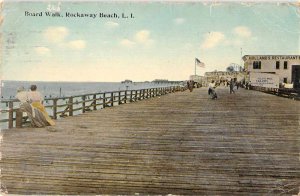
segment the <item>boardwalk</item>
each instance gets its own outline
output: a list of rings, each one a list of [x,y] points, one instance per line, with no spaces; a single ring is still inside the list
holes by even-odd
[[[300,102],[254,91],[238,90],[236,94],[229,95],[229,89],[218,89],[219,100],[208,100],[207,89],[197,89],[191,93],[187,91],[175,93],[134,103],[130,103],[56,121],[57,126],[49,128],[33,129],[27,128],[4,131],[1,149],[2,155],[1,167],[2,171],[2,190],[14,194],[150,194],[181,194],[196,195],[203,194],[237,195],[253,193],[272,195],[276,194],[291,195],[299,193],[300,183],[300,164],[299,160],[300,138],[299,124],[300,120]]]

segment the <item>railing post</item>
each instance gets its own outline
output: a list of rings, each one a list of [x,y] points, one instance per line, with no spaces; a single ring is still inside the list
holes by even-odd
[[[69,116],[73,116],[73,97],[70,97],[69,100],[68,104],[69,106]]]
[[[106,106],[106,102],[105,91],[103,94],[103,108],[107,107]]]
[[[122,104],[121,97],[121,91],[119,91],[118,94],[118,103],[119,105]]]
[[[125,90],[125,98],[124,103],[127,103],[127,90]]]
[[[133,90],[131,90],[130,93],[130,102],[132,102],[132,94]]]
[[[157,91],[158,93],[158,89],[156,87],[155,92],[155,96],[159,95],[158,94]]]
[[[85,112],[86,102],[85,104],[86,97],[84,94],[82,97],[82,113],[86,113]]]
[[[57,119],[57,99],[55,99],[57,98],[53,99],[53,118],[56,119]]]
[[[137,90],[135,90],[135,101],[137,101]]]
[[[115,105],[114,104],[114,93],[112,91],[111,96],[111,106]]]
[[[139,100],[142,100],[142,90],[140,88],[139,93]]]
[[[97,110],[96,103],[96,94],[94,94],[93,97],[93,110]]]
[[[9,105],[9,114],[8,112],[9,119],[8,124],[8,128],[13,128],[13,103],[14,102],[10,101],[8,107]]]
[[[142,97],[144,101],[145,98],[145,89],[141,90],[143,91],[143,96]]]
[[[16,126],[17,128],[21,128],[22,127],[23,115],[23,111],[22,113],[21,109],[17,109],[16,112]]]

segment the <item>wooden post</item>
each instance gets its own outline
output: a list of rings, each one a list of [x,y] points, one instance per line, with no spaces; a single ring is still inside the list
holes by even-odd
[[[132,94],[133,90],[131,90],[130,93],[130,102],[132,102]]]
[[[115,105],[114,104],[114,93],[112,91],[111,96],[111,100],[110,98],[111,102],[111,106]]]
[[[96,94],[94,94],[93,97],[93,110],[97,110],[96,103]]]
[[[8,128],[13,128],[13,103],[14,102],[10,101],[8,107],[9,105],[9,114],[8,112],[9,119],[8,124]]]
[[[127,89],[125,92],[125,98],[124,103],[127,103]]]
[[[16,126],[17,128],[21,128],[22,127],[23,115],[23,111],[22,113],[21,109],[17,109],[16,114]]]
[[[106,100],[105,93],[103,93],[103,108],[107,107],[106,106]]]
[[[69,108],[69,116],[73,116],[73,97],[70,97],[69,100],[69,104],[68,102]]]
[[[142,98],[145,99],[145,89],[141,90],[143,91],[143,95]]]
[[[143,99],[142,98],[142,90],[139,90],[139,100]]]
[[[57,119],[57,99],[55,99],[57,98],[53,99],[53,118],[56,119]]]
[[[137,101],[137,90],[135,90],[135,101]]]
[[[82,113],[86,113],[85,112],[86,102],[85,104],[86,97],[84,94],[82,97]]]
[[[118,94],[118,103],[119,105],[122,104],[121,95],[121,91],[119,91]]]

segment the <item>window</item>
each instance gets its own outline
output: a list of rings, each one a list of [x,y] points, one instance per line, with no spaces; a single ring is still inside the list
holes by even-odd
[[[276,69],[280,69],[280,61],[276,61]]]
[[[261,61],[253,61],[253,69],[261,69]]]
[[[284,69],[287,69],[287,66],[288,62],[286,61],[284,61]]]
[[[286,83],[287,83],[287,78],[283,78],[283,82]]]

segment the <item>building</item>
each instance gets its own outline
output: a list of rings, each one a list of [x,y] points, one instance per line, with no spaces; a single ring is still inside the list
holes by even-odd
[[[244,63],[244,67],[248,74],[253,73],[262,73],[277,74],[279,77],[279,83],[293,83],[295,89],[300,87],[300,55],[246,55],[244,56],[243,57]]]
[[[190,75],[189,79],[192,80],[197,83],[197,86],[204,86],[205,85],[204,82],[203,78],[205,78],[203,76],[195,75]]]
[[[219,82],[224,81],[228,81],[232,79],[234,79],[236,81],[241,82],[243,81],[245,77],[245,73],[241,71],[234,71],[230,72],[226,71],[215,71],[211,72],[205,72],[205,79],[207,83],[211,82],[213,80]]]

